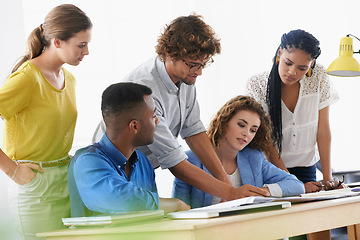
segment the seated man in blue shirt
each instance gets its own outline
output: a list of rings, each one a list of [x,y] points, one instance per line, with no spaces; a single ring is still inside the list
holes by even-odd
[[[164,199],[159,199],[155,179],[155,173],[146,155],[135,149],[139,146],[150,144],[153,142],[155,127],[159,120],[155,114],[155,106],[151,95],[153,90],[143,85],[132,83],[118,83],[110,86],[103,92],[101,108],[104,121],[106,125],[106,131],[101,140],[97,143],[77,151],[69,166],[68,181],[71,205],[71,213],[72,217],[96,215],[100,213],[110,214],[120,212],[164,209],[164,213],[175,211],[191,209],[188,205],[176,198]]]

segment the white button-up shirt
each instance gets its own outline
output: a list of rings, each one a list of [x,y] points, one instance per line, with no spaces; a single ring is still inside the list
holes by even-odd
[[[304,76],[300,81],[299,97],[294,112],[290,111],[282,101],[282,132],[283,136],[282,147],[282,158],[285,165],[288,168],[303,166],[312,166],[319,160],[316,147],[319,113],[320,110],[330,105],[339,99],[338,95],[325,71],[327,70],[321,65],[317,64],[314,69],[311,77]],[[266,94],[269,71],[250,77],[246,85],[248,94],[253,97],[256,101],[260,102],[266,111],[268,111],[266,100]]]

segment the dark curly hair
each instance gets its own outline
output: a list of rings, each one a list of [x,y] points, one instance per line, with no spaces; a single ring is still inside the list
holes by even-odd
[[[249,147],[260,150],[264,152],[266,156],[269,156],[271,147],[273,143],[271,137],[271,122],[269,117],[260,104],[253,99],[253,97],[240,95],[234,98],[233,98],[220,108],[220,109],[212,119],[208,128],[207,133],[215,149],[219,146],[219,140],[225,136],[227,129],[227,125],[230,120],[240,111],[245,110],[253,112],[259,115],[260,121],[261,123],[255,136],[253,140],[249,143]]]
[[[156,47],[156,52],[161,60],[165,61],[167,53],[168,55],[175,60],[179,60],[185,57],[196,60],[197,59],[208,59],[216,54],[220,54],[221,51],[220,40],[216,35],[213,29],[203,21],[201,16],[194,14],[187,16],[182,16],[175,19],[168,25],[166,25],[162,34],[158,38]]]

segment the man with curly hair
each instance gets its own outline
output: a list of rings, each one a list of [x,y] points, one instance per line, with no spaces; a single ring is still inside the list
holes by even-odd
[[[230,200],[253,195],[268,195],[267,191],[257,188],[242,189],[233,187],[222,165],[219,160],[205,131],[204,125],[200,119],[200,111],[196,96],[195,84],[197,77],[201,75],[204,68],[214,61],[212,57],[221,52],[220,41],[213,29],[202,20],[200,16],[193,14],[188,16],[182,16],[175,19],[169,24],[165,26],[163,33],[159,36],[156,48],[157,56],[142,64],[129,74],[123,81],[129,81],[145,85],[151,88],[153,92],[153,98],[155,102],[156,114],[159,120],[153,143],[139,148],[149,159],[154,169],[160,166],[164,169],[169,169],[174,176],[205,192],[225,200]],[[187,156],[176,138],[180,135],[184,139],[192,151],[213,175],[207,173],[187,161]],[[93,141],[104,132],[104,125],[100,124],[95,133]]]

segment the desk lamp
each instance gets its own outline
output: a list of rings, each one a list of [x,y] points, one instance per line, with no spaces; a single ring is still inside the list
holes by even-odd
[[[349,36],[351,36],[355,38],[360,41],[360,39],[355,36],[348,34],[347,36],[342,38],[340,43],[339,56],[339,57],[332,62],[328,68],[326,72],[327,74],[337,76],[352,77],[356,76],[360,76],[360,65],[357,60],[353,57],[353,53],[360,53],[360,49],[358,52],[354,52],[353,49],[353,39]]]

